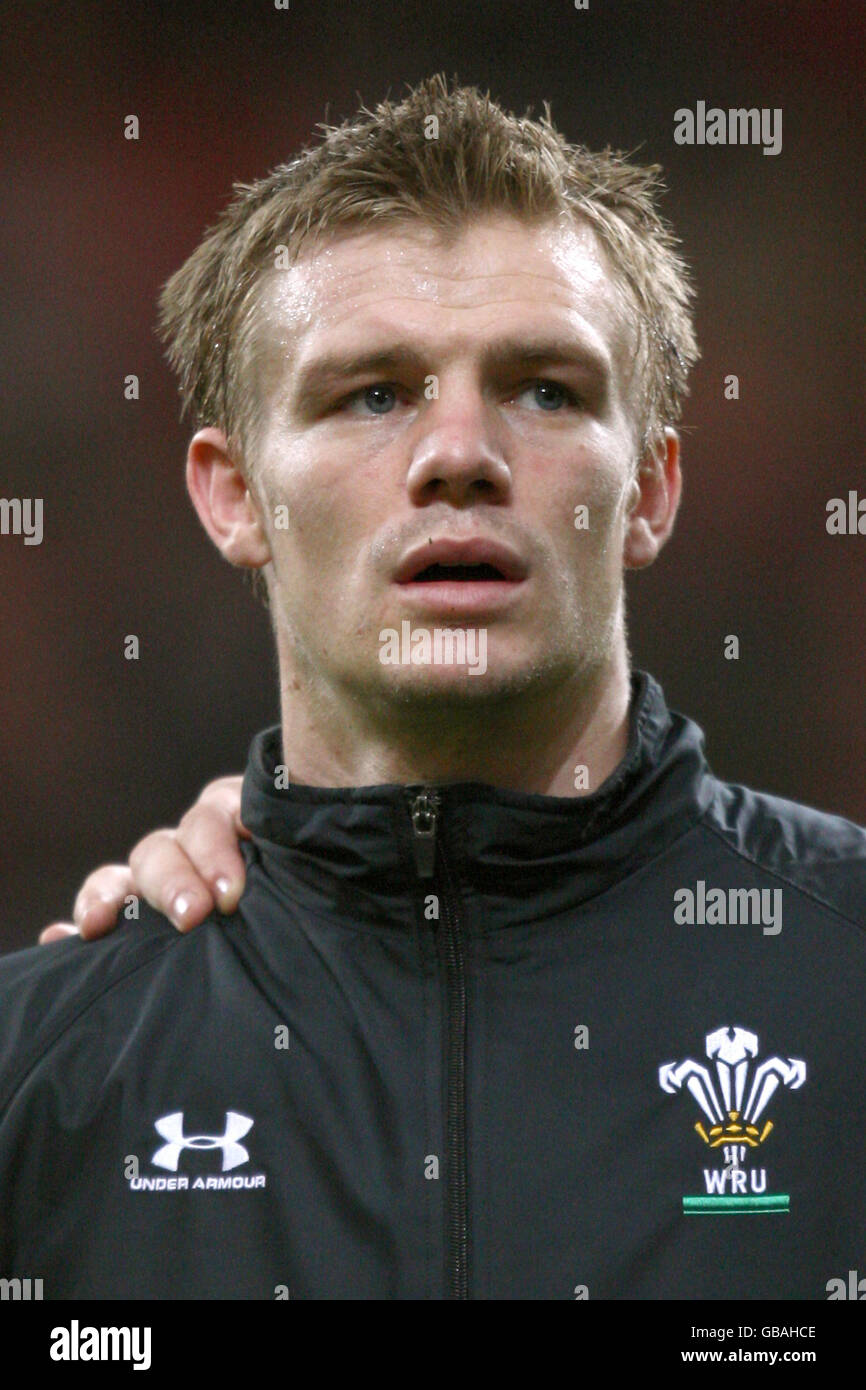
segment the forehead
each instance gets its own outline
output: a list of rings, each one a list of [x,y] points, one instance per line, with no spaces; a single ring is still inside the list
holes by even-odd
[[[273,272],[261,294],[269,348],[286,369],[304,367],[323,353],[384,343],[390,333],[417,335],[419,347],[444,354],[484,350],[500,330],[569,333],[623,372],[633,356],[634,333],[627,306],[594,229],[582,221],[552,221],[530,225],[502,215],[478,218],[449,239],[425,224],[394,224],[377,229],[345,232],[318,245],[287,270]]]

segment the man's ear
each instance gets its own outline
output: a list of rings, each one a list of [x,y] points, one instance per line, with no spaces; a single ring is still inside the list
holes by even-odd
[[[232,457],[225,434],[216,428],[208,427],[198,431],[191,440],[187,454],[186,479],[188,492],[203,526],[223,556],[234,565],[249,568],[260,568],[271,560],[271,550],[255,503],[242,473]]]
[[[682,482],[679,460],[679,436],[675,430],[666,428],[662,437],[649,447],[641,459],[632,486],[633,493],[627,518],[624,548],[624,564],[627,569],[644,568],[652,563],[672,532],[681,496]]]

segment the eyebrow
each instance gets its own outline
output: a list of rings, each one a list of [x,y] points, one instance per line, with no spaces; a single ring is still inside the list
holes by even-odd
[[[324,401],[345,382],[366,376],[407,372],[420,376],[429,368],[429,358],[412,342],[398,341],[384,348],[355,352],[325,352],[304,364],[295,374],[292,391],[293,403],[303,411],[311,410]],[[481,359],[482,371],[500,373],[522,367],[565,366],[578,369],[584,376],[600,385],[606,384],[611,374],[610,361],[605,351],[575,339],[522,336],[498,340],[484,349]]]

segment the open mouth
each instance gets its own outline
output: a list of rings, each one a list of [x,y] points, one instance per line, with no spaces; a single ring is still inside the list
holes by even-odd
[[[409,582],[414,583],[428,583],[445,581],[486,582],[505,582],[505,576],[493,565],[486,563],[458,565],[447,565],[436,563],[428,566],[417,573]]]

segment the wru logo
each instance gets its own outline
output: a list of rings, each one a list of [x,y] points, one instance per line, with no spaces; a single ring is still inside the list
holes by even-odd
[[[709,1132],[700,1121],[695,1127],[702,1139],[712,1148],[731,1142],[756,1147],[763,1143],[773,1128],[771,1120],[758,1129],[758,1120],[780,1084],[796,1090],[806,1079],[806,1063],[799,1059],[772,1057],[757,1065],[752,1075],[751,1063],[758,1053],[758,1036],[740,1027],[724,1027],[706,1035],[706,1055],[715,1065],[717,1087],[709,1068],[690,1059],[660,1066],[659,1083],[666,1092],[673,1093],[686,1086],[703,1111],[710,1125]],[[751,1085],[746,1093],[751,1074]]]
[[[678,1063],[666,1063],[659,1068],[659,1083],[666,1092],[675,1093],[687,1088],[704,1113],[706,1122],[695,1123],[695,1130],[710,1149],[720,1150],[725,1162],[723,1169],[704,1168],[704,1193],[683,1195],[683,1214],[744,1213],[788,1213],[791,1199],[787,1193],[767,1191],[767,1170],[742,1167],[748,1151],[760,1148],[774,1127],[772,1121],[760,1119],[779,1086],[798,1089],[806,1079],[806,1063],[799,1059],[773,1056],[757,1064],[758,1036],[744,1028],[728,1026],[705,1035],[706,1054],[711,1066],[688,1059]]]
[[[250,1160],[247,1148],[238,1142],[247,1134],[254,1124],[252,1119],[234,1111],[227,1111],[226,1115],[225,1130],[222,1136],[204,1135],[184,1136],[184,1112],[176,1112],[154,1121],[156,1130],[168,1142],[153,1155],[152,1164],[176,1173],[181,1153],[186,1149],[222,1149],[222,1172],[226,1172]]]

